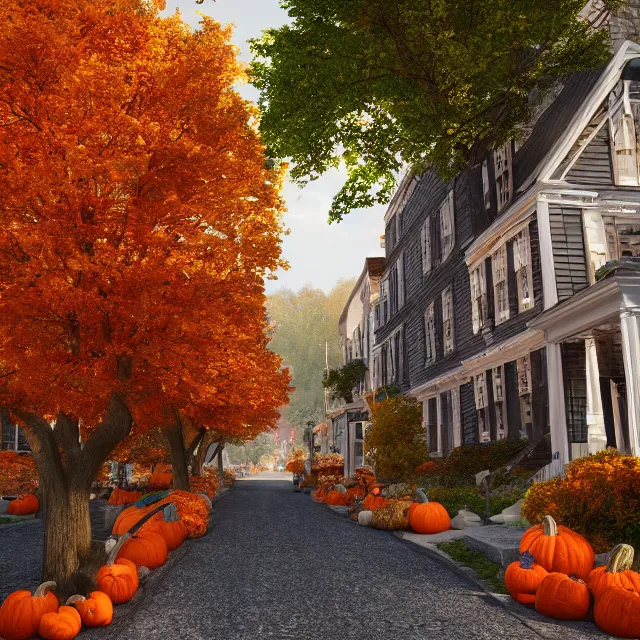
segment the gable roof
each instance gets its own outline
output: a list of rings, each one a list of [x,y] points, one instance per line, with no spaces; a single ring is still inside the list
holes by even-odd
[[[564,130],[560,132],[557,140],[540,161],[536,168],[520,186],[520,190],[526,189],[535,180],[548,181],[553,179],[554,172],[570,152],[572,148],[589,125],[609,94],[616,86],[627,63],[633,59],[640,57],[640,44],[629,41],[625,41],[609,63],[592,82],[591,88],[580,102],[572,118],[566,123]],[[581,93],[587,88],[586,83]]]
[[[534,172],[550,151],[575,117],[581,106],[604,72],[604,68],[574,73],[567,77],[563,88],[558,96],[539,118],[530,136],[514,156],[514,190],[517,194],[525,182]]]
[[[348,298],[340,317],[339,322],[339,330],[342,331],[347,319],[348,311],[350,305],[356,294],[360,289],[367,274],[374,285],[378,283],[386,267],[386,258],[382,257],[375,257],[373,258],[366,258],[364,268]]]

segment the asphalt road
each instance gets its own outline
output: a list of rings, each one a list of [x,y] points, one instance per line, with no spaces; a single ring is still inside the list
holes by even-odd
[[[538,616],[535,612],[508,602],[503,606],[464,577],[421,550],[385,532],[360,527],[311,500],[308,495],[293,493],[288,474],[276,474],[239,482],[215,504],[210,533],[181,547],[164,567],[155,571],[134,602],[120,609],[112,627],[83,633],[90,640],[145,640],[153,638],[195,640],[422,640],[523,639],[554,638],[568,640],[603,637],[592,624],[578,623],[562,625]]]

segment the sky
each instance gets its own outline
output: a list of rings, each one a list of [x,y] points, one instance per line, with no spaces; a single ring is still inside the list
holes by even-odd
[[[385,255],[380,246],[380,235],[384,233],[384,207],[378,206],[370,209],[353,211],[342,223],[328,225],[328,213],[333,197],[339,190],[345,177],[336,170],[302,189],[291,183],[285,184],[284,195],[288,209],[283,221],[291,233],[283,239],[283,256],[289,262],[290,270],[278,272],[278,281],[267,281],[267,294],[286,287],[295,291],[308,284],[328,292],[339,279],[357,277],[361,273],[366,257]],[[198,10],[225,24],[234,23],[234,42],[240,49],[240,59],[244,62],[251,61],[247,39],[259,36],[265,28],[282,26],[288,19],[286,12],[280,8],[277,0],[207,0],[199,6],[195,0],[167,0],[167,11],[173,13],[177,7],[186,21],[196,27],[199,19]],[[251,87],[242,87],[241,92],[245,97],[255,100],[258,93]]]

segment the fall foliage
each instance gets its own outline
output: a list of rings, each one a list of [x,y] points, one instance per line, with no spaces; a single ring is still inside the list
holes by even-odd
[[[47,474],[44,577],[68,578],[91,545],[87,503],[89,487],[111,450],[130,433],[173,426],[182,413],[199,426],[223,425],[230,432],[244,433],[246,423],[258,430],[275,421],[275,409],[286,402],[288,374],[280,371],[280,359],[267,349],[263,279],[280,265],[280,175],[265,167],[263,147],[251,123],[256,113],[233,89],[242,74],[227,30],[207,17],[195,33],[177,16],[160,18],[157,4],[136,0],[33,0],[8,0],[0,5],[0,184],[2,192],[0,238],[0,355],[3,404],[24,424],[40,474]]]

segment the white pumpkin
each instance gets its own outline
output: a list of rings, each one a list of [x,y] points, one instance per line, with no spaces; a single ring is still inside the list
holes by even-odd
[[[347,491],[346,487],[342,484],[339,484],[334,486],[334,490],[336,490],[342,494],[343,495],[345,495]]]
[[[358,513],[358,525],[368,527],[371,526],[373,516],[373,511],[362,511]]]

